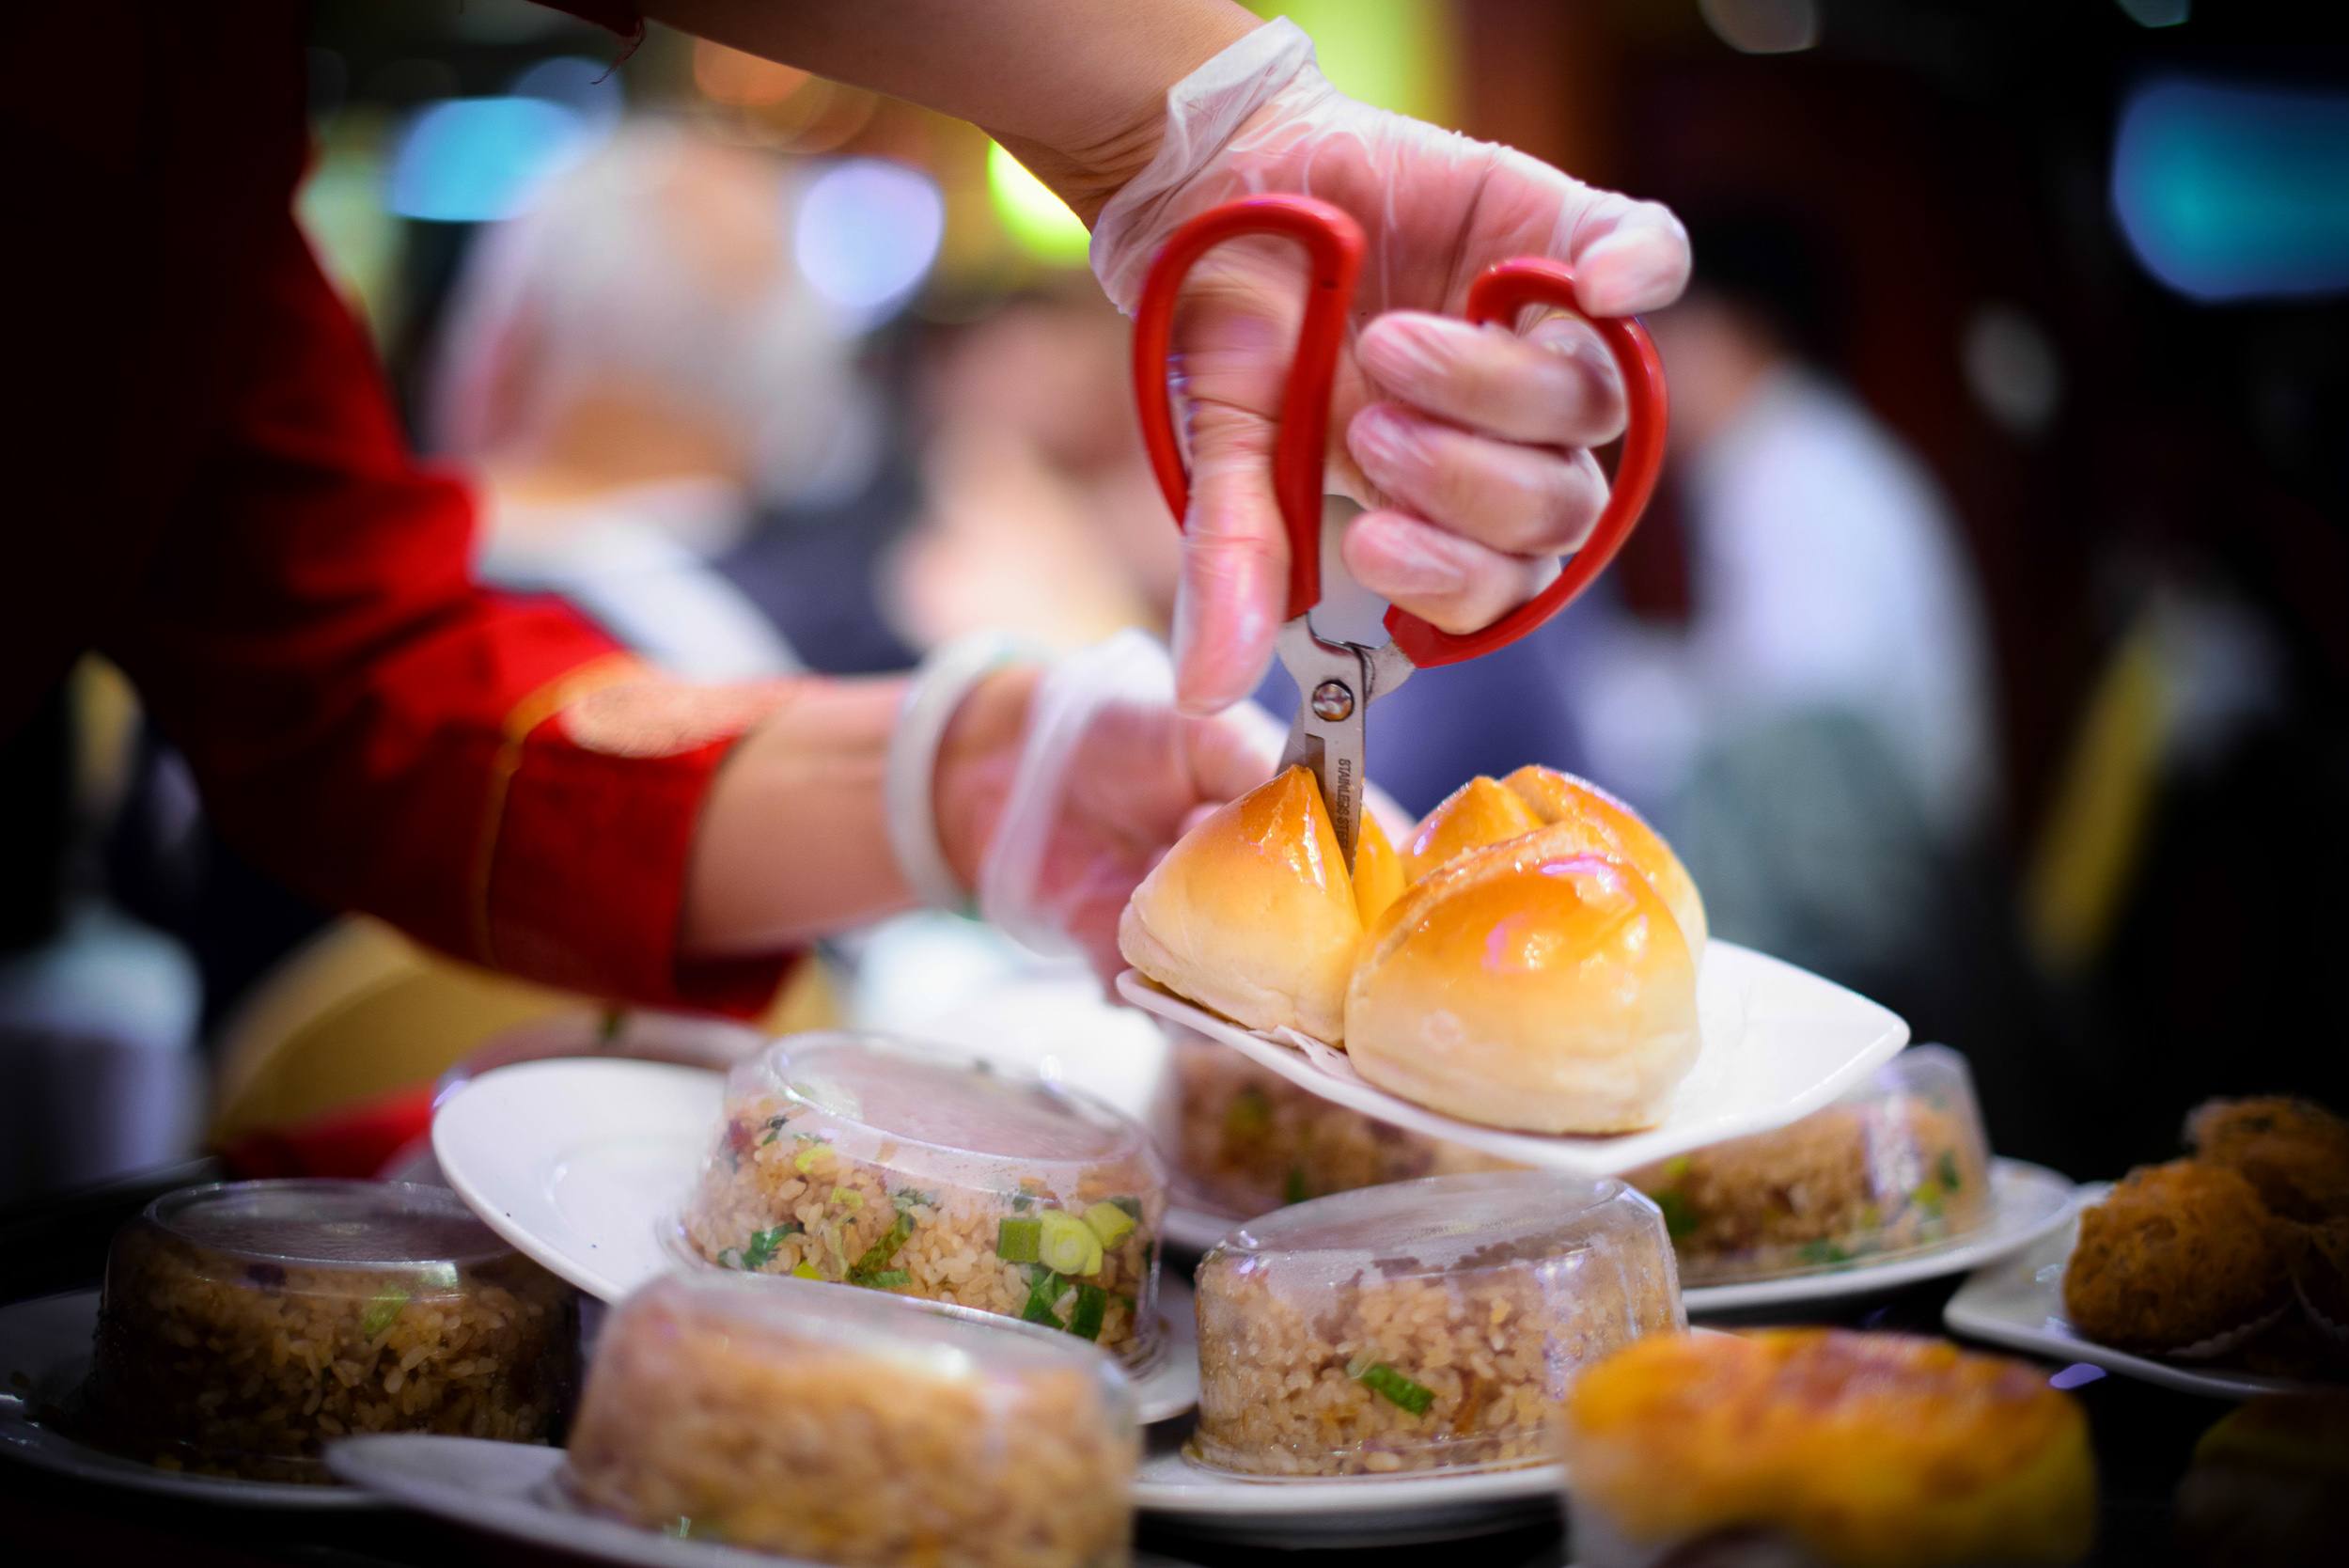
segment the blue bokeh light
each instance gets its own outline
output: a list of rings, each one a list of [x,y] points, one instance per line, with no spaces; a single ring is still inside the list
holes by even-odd
[[[2122,228],[2139,261],[2163,283],[2189,297],[2207,303],[2323,294],[2349,289],[2349,93],[2253,87],[2169,79],[2147,85],[2131,96],[2122,110],[2113,156],[2111,199]]]
[[[812,180],[801,200],[794,224],[793,251],[799,270],[813,290],[855,324],[867,327],[885,319],[909,299],[934,263],[944,233],[945,204],[938,187],[926,174],[902,165],[877,159],[844,159]]]
[[[423,107],[406,126],[390,163],[386,206],[403,217],[442,222],[487,222],[514,217],[532,207],[550,182],[573,166],[602,141],[609,127],[593,127],[575,110],[537,95],[443,100]]]

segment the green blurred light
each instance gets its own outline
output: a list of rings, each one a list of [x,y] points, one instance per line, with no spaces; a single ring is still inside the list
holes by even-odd
[[[1267,19],[1286,15],[1314,39],[1321,70],[1340,91],[1371,104],[1449,126],[1456,119],[1457,8],[1453,0],[1243,0],[1250,8]]]
[[[1000,145],[989,144],[988,182],[992,204],[997,217],[1017,244],[1035,259],[1056,267],[1086,264],[1090,235],[1076,215],[1049,189]]]

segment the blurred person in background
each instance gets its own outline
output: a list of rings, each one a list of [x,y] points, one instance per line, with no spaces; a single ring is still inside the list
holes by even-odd
[[[1834,291],[1797,228],[1777,218],[1739,213],[1692,227],[1698,272],[1686,299],[1651,320],[1672,388],[1671,453],[1682,503],[1688,619],[1675,627],[1602,611],[1588,618],[1567,688],[1593,775],[1659,817],[1699,881],[1720,933],[1889,996],[1915,996],[1920,974],[1938,966],[1950,912],[1949,868],[1973,852],[1996,812],[1991,682],[1981,590],[1948,499],[1917,456],[1824,368],[1835,356]]]
[[[855,329],[800,279],[790,251],[793,183],[779,161],[652,118],[625,120],[603,149],[562,178],[531,212],[492,227],[469,253],[444,318],[425,419],[434,447],[467,465],[479,484],[478,574],[493,587],[559,593],[667,672],[697,680],[738,680],[805,669],[789,633],[714,566],[775,512],[858,492],[869,482],[880,458],[885,421],[878,392],[857,372]],[[819,593],[871,603],[867,584],[844,581],[806,585]]]
[[[977,323],[946,330],[922,376],[924,501],[919,525],[893,552],[884,590],[892,620],[916,647],[928,648],[984,626],[1010,627],[1055,647],[1076,647],[1133,626],[1163,637],[1170,627],[1182,567],[1181,535],[1171,525],[1143,453],[1134,410],[1126,323],[1091,290],[1038,289]]]
[[[79,518],[80,526],[20,529],[25,611],[0,630],[0,725],[20,724],[85,647],[114,654],[191,768],[223,836],[320,905],[370,910],[440,949],[554,985],[653,1005],[751,1012],[765,1003],[797,943],[910,902],[966,901],[1028,739],[1034,667],[941,667],[922,684],[785,680],[694,686],[647,667],[578,613],[552,600],[484,591],[471,577],[472,496],[409,454],[362,332],[321,273],[289,211],[305,155],[300,7],[196,14],[156,3],[125,12],[109,37],[130,101],[93,118],[70,72],[20,72],[0,116],[0,142],[22,179],[8,212],[8,282],[24,303],[15,368],[42,392],[8,428],[24,518]],[[1587,447],[1621,429],[1621,392],[1571,336],[1483,333],[1448,317],[1491,261],[1532,250],[1574,262],[1587,309],[1619,314],[1668,301],[1686,274],[1684,236],[1667,212],[1587,187],[1528,158],[1348,101],[1321,78],[1303,33],[1216,0],[1141,7],[1090,0],[768,7],[713,0],[654,8],[691,31],[980,122],[1095,227],[1095,269],[1122,306],[1168,227],[1242,190],[1295,190],[1346,204],[1365,224],[1374,262],[1332,433],[1333,481],[1375,504],[1346,534],[1355,576],[1454,631],[1480,626],[1531,592],[1587,532],[1605,498]],[[1269,660],[1285,566],[1267,460],[1297,278],[1286,255],[1242,248],[1208,267],[1180,330],[1198,478],[1177,604],[1176,687],[1106,732],[1094,776],[1058,801],[1046,864],[1071,878],[1072,902],[1017,912],[1104,961],[1122,894],[1194,808],[1240,790],[1264,762],[1204,717],[1245,695]],[[82,43],[70,19],[36,12],[25,46],[64,59]],[[929,722],[919,771],[894,770],[891,741],[914,716]],[[575,10],[633,33],[635,10],[581,0]]]

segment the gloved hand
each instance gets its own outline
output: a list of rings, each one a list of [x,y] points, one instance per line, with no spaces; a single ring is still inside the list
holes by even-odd
[[[986,770],[965,770],[959,783],[985,850],[978,876],[979,913],[1038,952],[1084,954],[1105,980],[1126,966],[1116,947],[1118,921],[1131,891],[1176,839],[1206,812],[1270,777],[1282,741],[1278,724],[1251,704],[1216,718],[1185,717],[1173,711],[1173,674],[1164,649],[1141,633],[1130,632],[1055,660],[1036,685],[1014,761],[989,782]]]
[[[1345,99],[1320,75],[1305,35],[1285,20],[1249,33],[1171,90],[1162,149],[1101,212],[1092,239],[1093,268],[1115,303],[1132,311],[1153,257],[1182,222],[1245,194],[1308,194],[1349,211],[1369,239],[1352,339],[1340,356],[1333,399],[1330,483],[1370,509],[1348,526],[1343,559],[1361,585],[1450,632],[1473,631],[1531,596],[1557,572],[1556,557],[1586,539],[1605,502],[1605,480],[1587,448],[1620,434],[1624,417],[1621,379],[1594,334],[1579,322],[1555,318],[1520,336],[1459,321],[1471,281],[1493,263],[1524,254],[1567,261],[1584,310],[1604,317],[1659,307],[1679,295],[1690,269],[1684,230],[1664,207],[1589,188],[1532,158]],[[1188,400],[1193,487],[1175,637],[1182,713],[1212,713],[1251,692],[1267,665],[1284,598],[1288,550],[1271,488],[1275,420],[1303,299],[1302,261],[1293,246],[1267,239],[1221,246],[1195,268],[1175,324],[1176,370]]]

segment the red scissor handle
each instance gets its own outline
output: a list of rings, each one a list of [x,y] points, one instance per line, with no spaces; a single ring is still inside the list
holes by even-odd
[[[1135,317],[1134,378],[1143,433],[1157,479],[1180,527],[1187,517],[1189,486],[1176,437],[1167,374],[1176,298],[1190,267],[1214,245],[1243,235],[1273,235],[1294,239],[1308,249],[1311,275],[1305,315],[1281,406],[1274,468],[1275,492],[1291,547],[1290,594],[1284,619],[1307,613],[1320,599],[1319,563],[1323,468],[1332,383],[1365,243],[1359,227],[1344,211],[1310,197],[1260,195],[1211,209],[1182,227],[1152,264]],[[1514,642],[1548,620],[1604,570],[1639,520],[1660,470],[1668,409],[1663,368],[1651,340],[1636,318],[1589,318],[1623,373],[1629,419],[1608,501],[1590,536],[1544,591],[1477,633],[1451,635],[1399,608],[1390,608],[1384,621],[1391,637],[1416,666],[1429,667],[1465,660]],[[1471,322],[1511,321],[1525,306],[1544,305],[1577,312],[1571,272],[1547,259],[1520,258],[1488,269],[1471,287],[1466,314]]]

